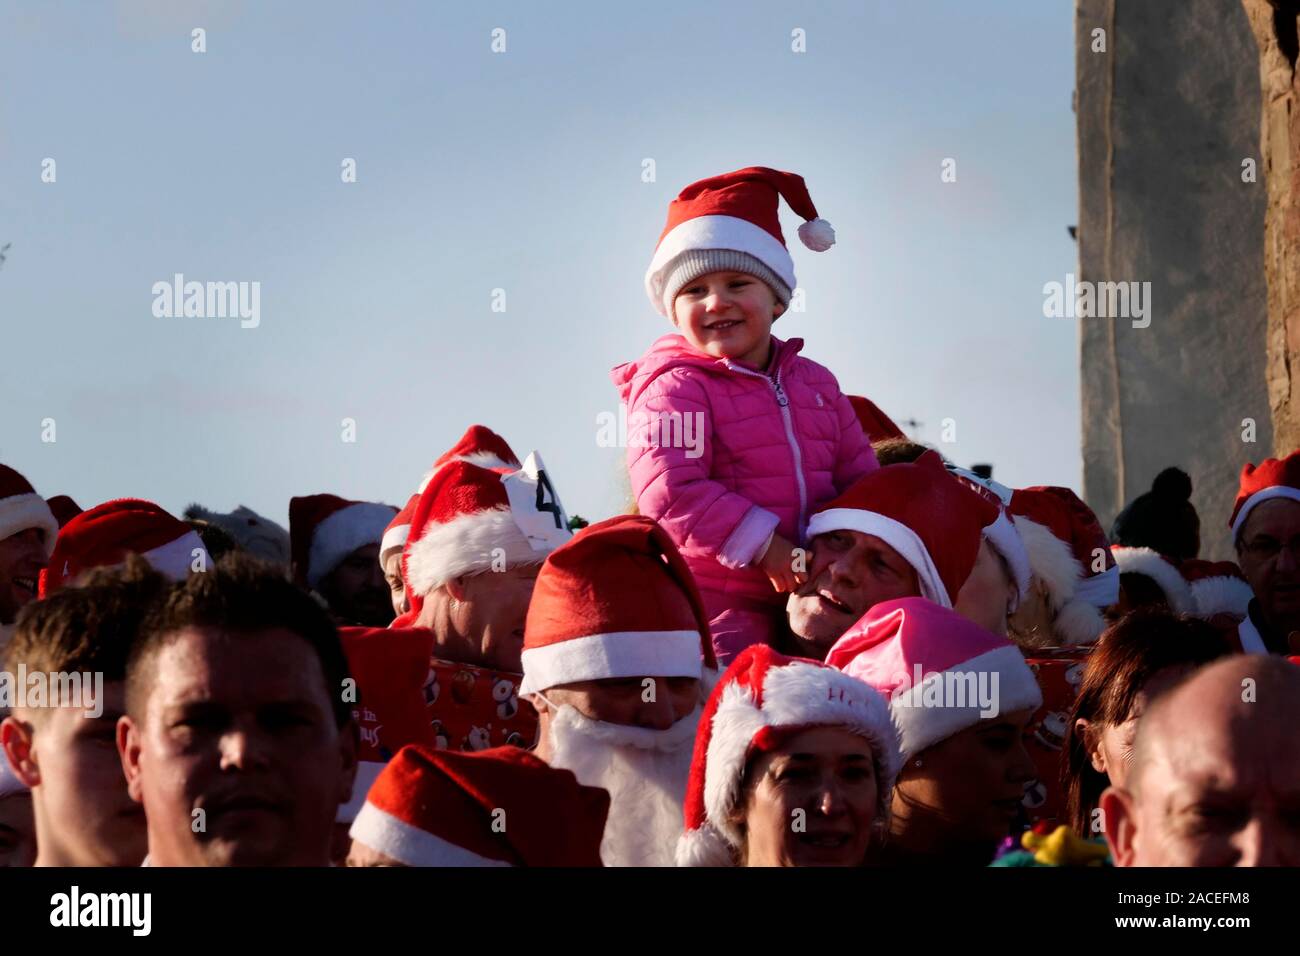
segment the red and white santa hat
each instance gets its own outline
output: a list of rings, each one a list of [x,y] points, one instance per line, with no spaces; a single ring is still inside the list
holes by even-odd
[[[522,467],[515,453],[502,436],[483,425],[475,424],[470,426],[457,442],[434,462],[431,472],[452,461],[463,461],[489,469],[517,470]]]
[[[1220,614],[1228,614],[1243,620],[1247,615],[1249,603],[1254,597],[1253,590],[1239,567],[1232,561],[1213,562],[1199,559],[1189,559],[1180,563],[1179,570],[1189,585],[1196,610],[1196,616],[1208,619]]]
[[[871,443],[893,438],[906,438],[904,433],[873,401],[861,396],[849,395],[848,399],[864,432]]]
[[[646,516],[623,515],[590,525],[549,555],[539,573],[528,609],[522,658],[523,675],[520,696],[541,692],[551,687],[581,681],[650,676],[707,678],[716,668],[707,615],[689,568],[665,530]]]
[[[523,749],[509,746],[474,752],[444,751],[414,744],[401,749],[378,776],[350,830],[353,840],[411,867],[510,866],[553,867],[600,867],[600,846],[611,799],[604,789],[580,785],[570,771],[553,768]]]
[[[351,800],[340,805],[336,818],[337,822],[352,822],[363,805],[368,790],[383,768],[396,752],[408,744],[435,746],[436,741],[429,719],[423,691],[430,667],[434,634],[424,628],[340,627],[339,634],[356,692],[350,699],[354,721],[359,730],[358,766]]]
[[[568,520],[538,454],[534,451],[519,469],[491,469],[455,459],[436,468],[416,503],[402,564],[413,612],[426,595],[455,577],[541,563],[552,550],[569,540]]]
[[[1032,573],[1028,553],[1007,508],[1012,492],[1007,487],[975,473],[949,463],[945,466],[957,479],[994,505],[998,515],[982,529],[984,537],[1003,560],[1017,588],[1018,600],[1023,600],[1027,593]]]
[[[41,597],[48,596],[91,568],[119,566],[131,552],[144,558],[153,569],[176,581],[184,579],[195,566],[206,568],[211,560],[199,535],[186,524],[152,502],[138,499],[117,499],[96,506],[74,517],[59,533],[50,561],[41,578]]]
[[[1147,577],[1160,588],[1171,611],[1176,614],[1196,614],[1197,606],[1190,584],[1184,577],[1178,563],[1151,548],[1111,545],[1111,551],[1121,574],[1137,574]]]
[[[1035,676],[1018,648],[1008,638],[992,633],[951,610],[921,598],[903,598],[876,604],[835,643],[827,657],[827,663],[861,680],[888,698],[892,715],[900,733],[900,747],[904,761],[984,719],[1042,705],[1042,696]],[[979,700],[978,686],[987,688],[989,701]]]
[[[951,607],[977,560],[983,529],[998,518],[997,507],[947,473],[939,454],[929,450],[914,462],[888,465],[867,474],[811,516],[807,532],[810,537],[838,530],[854,531],[880,538],[900,554],[915,570],[923,595],[943,607]]]
[[[796,286],[793,262],[783,237],[778,214],[779,197],[783,197],[792,210],[806,221],[797,229],[802,243],[813,251],[825,251],[834,244],[835,234],[829,223],[819,218],[802,176],[765,167],[750,167],[688,184],[670,204],[667,220],[645,277],[645,290],[658,312],[671,317],[673,299],[685,284],[709,272],[727,270],[751,273],[766,282],[781,301],[787,305]]]
[[[1258,505],[1270,499],[1281,498],[1300,501],[1300,449],[1281,459],[1267,459],[1257,466],[1247,463],[1241,472],[1238,495],[1228,523],[1235,541],[1238,537],[1250,512]]]
[[[378,558],[381,569],[392,552],[404,550],[409,534],[412,519],[420,497],[418,493],[412,495],[404,506],[396,515],[385,529],[380,542],[380,549]]]
[[[22,474],[0,463],[0,541],[29,529],[40,530],[47,557],[53,550],[60,526],[46,501],[37,494],[32,486]]]
[[[381,503],[348,500],[331,494],[315,494],[291,498],[289,510],[289,529],[292,561],[296,580],[314,589],[331,572],[356,549],[381,542],[385,529],[395,516],[397,508]]]
[[[1069,489],[1049,485],[1014,490],[1008,507],[1027,552],[1033,574],[1046,588],[1055,617],[1053,628],[1069,644],[1090,643],[1098,638],[1106,625],[1101,609],[1118,601],[1119,571],[1110,550],[1110,545],[1093,512]]]
[[[866,739],[872,748],[880,807],[887,808],[901,760],[897,735],[886,699],[861,681],[817,661],[782,656],[763,643],[747,647],[732,662],[713,689],[699,723],[684,807],[685,829],[675,851],[678,866],[733,866],[743,837],[731,819],[740,804],[746,768],[754,756],[777,748],[792,734],[815,727],[842,727]]]

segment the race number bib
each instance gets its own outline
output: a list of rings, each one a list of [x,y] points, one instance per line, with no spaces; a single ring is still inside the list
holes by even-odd
[[[568,518],[537,453],[533,452],[528,455],[521,469],[504,477],[502,481],[507,493],[513,519],[534,549],[545,553],[565,543],[571,536],[568,526]]]

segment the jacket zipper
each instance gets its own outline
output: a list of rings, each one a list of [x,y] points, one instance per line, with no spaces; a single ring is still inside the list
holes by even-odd
[[[780,382],[781,370],[778,368],[774,379],[760,373],[735,365],[728,361],[728,366],[738,372],[763,378],[772,388],[781,413],[788,443],[792,453],[799,496],[799,507],[796,531],[798,539],[802,541],[805,531],[807,493],[802,468],[802,456],[793,429],[792,417],[789,408],[789,399]]]

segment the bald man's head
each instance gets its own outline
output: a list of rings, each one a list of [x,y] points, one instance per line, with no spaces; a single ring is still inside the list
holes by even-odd
[[[1281,658],[1237,655],[1200,668],[1154,702],[1140,720],[1127,789],[1109,788],[1100,799],[1106,831],[1117,866],[1233,866],[1300,865],[1300,669]]]

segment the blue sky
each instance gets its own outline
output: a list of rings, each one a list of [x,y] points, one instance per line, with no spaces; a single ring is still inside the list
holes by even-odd
[[[0,1],[0,245],[12,243],[0,273],[0,460],[23,471],[43,494],[70,493],[84,508],[115,496],[147,497],[178,513],[191,500],[221,511],[243,504],[285,523],[289,497],[322,491],[401,504],[434,458],[476,420],[502,432],[520,454],[540,450],[567,509],[595,520],[623,510],[622,450],[597,446],[598,416],[618,409],[608,369],[639,354],[670,325],[653,311],[640,284],[671,199],[689,181],[752,164],[800,172],[839,243],[820,255],[798,245],[793,213],[781,212],[808,310],[777,322],[775,334],[806,339],[804,354],[831,367],[846,392],[865,394],[931,444],[951,417],[957,440],[938,447],[957,463],[992,462],[1003,483],[1080,485],[1079,375],[1076,320],[1044,318],[1042,286],[1075,270],[1076,176],[1071,5],[1045,2],[651,3],[42,2]],[[193,280],[261,282],[261,325],[244,330],[237,319],[154,317],[151,285],[180,273]],[[191,52],[192,28],[206,29],[207,53]],[[341,183],[341,162],[356,159],[357,183]],[[506,29],[506,53],[491,52],[491,30]],[[957,182],[941,183],[941,162],[956,159]],[[44,158],[57,161],[57,182],[40,181]],[[805,30],[807,53],[791,52],[792,29]],[[656,182],[641,182],[644,158],[655,160]],[[490,309],[496,288],[506,289],[506,312]],[[342,441],[344,418],[356,421],[356,442]],[[55,442],[42,441],[43,420],[55,419]]]

